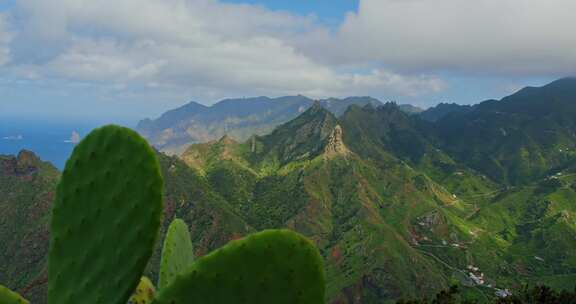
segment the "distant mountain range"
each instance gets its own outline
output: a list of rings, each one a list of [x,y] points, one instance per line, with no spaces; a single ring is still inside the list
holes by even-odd
[[[463,295],[483,302],[494,297],[499,290],[508,288],[513,291],[526,283],[544,283],[555,288],[573,289],[576,278],[576,109],[576,79],[566,78],[540,88],[527,88],[501,100],[489,100],[473,106],[442,105],[419,113],[408,114],[394,103],[377,104],[356,102],[340,112],[320,101],[308,103],[305,110],[263,135],[249,135],[243,142],[223,133],[220,138],[190,145],[178,157],[158,153],[166,186],[164,222],[168,223],[176,216],[189,224],[197,255],[202,255],[223,244],[251,232],[268,228],[287,227],[300,232],[312,239],[324,256],[329,303],[378,303],[432,294],[455,283],[463,285]],[[58,176],[56,171],[24,152],[22,156],[2,157],[0,176],[0,268],[0,281],[17,290],[28,289],[28,295],[42,304],[42,270],[45,262],[47,202]],[[163,115],[168,128],[176,116],[189,121],[182,109]],[[154,279],[159,256],[156,252],[147,274]],[[295,105],[305,97],[287,97]],[[193,113],[204,106],[190,104]],[[264,97],[262,104],[275,104]],[[163,118],[149,124],[160,124]]]
[[[315,100],[302,96],[287,96],[276,98],[261,97],[223,100],[211,106],[205,106],[195,102],[191,102],[179,108],[168,111],[155,120],[146,119],[139,122],[136,129],[156,147],[165,152],[172,154],[178,154],[184,151],[187,146],[193,143],[204,142],[217,139],[227,134],[236,140],[243,141],[253,135],[263,135],[272,131],[275,127],[292,119],[302,113],[313,104]],[[363,106],[369,104],[376,107],[383,104],[379,100],[369,97],[351,97],[342,99],[332,98],[317,101],[336,116],[341,116],[350,105],[356,105]],[[408,113],[420,113],[422,109],[409,105],[400,106]]]

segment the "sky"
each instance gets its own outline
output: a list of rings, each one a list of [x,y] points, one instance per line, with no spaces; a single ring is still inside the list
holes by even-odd
[[[558,78],[576,75],[576,41],[571,30],[576,28],[576,1],[569,0],[291,0],[17,0],[0,0],[0,117],[36,119],[86,119],[135,121],[147,117],[155,117],[165,111],[193,100],[205,104],[211,104],[225,98],[256,96],[277,96],[301,94],[314,98],[357,96],[368,96],[426,107],[442,102],[469,104],[508,95],[525,86],[539,86]]]

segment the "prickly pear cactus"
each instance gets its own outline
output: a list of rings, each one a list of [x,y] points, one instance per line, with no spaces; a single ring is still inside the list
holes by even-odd
[[[136,287],[153,250],[161,219],[163,183],[155,153],[136,132],[119,126],[105,126],[90,133],[74,150],[66,165],[56,192],[51,224],[49,260],[49,282],[48,303],[53,304],[75,304],[79,303],[94,304],[125,304]]]
[[[162,254],[160,266],[159,289],[163,289],[169,285],[175,276],[183,272],[192,265],[194,258],[192,243],[188,228],[184,221],[175,218],[169,226],[165,239]]]
[[[0,303],[3,304],[29,304],[29,302],[23,298],[18,294],[1,285],[0,286]]]
[[[192,267],[187,270],[185,274],[177,276],[173,282],[167,288],[160,290],[154,304],[189,303],[200,303],[223,304],[237,303],[264,304],[325,304],[324,294],[325,290],[324,275],[321,256],[318,251],[310,241],[298,234],[288,230],[267,230],[230,243],[208,255],[197,260]]]
[[[145,276],[141,278],[140,282],[137,287],[133,294],[129,299],[128,304],[150,304],[153,300],[156,292],[155,288],[150,279]]]

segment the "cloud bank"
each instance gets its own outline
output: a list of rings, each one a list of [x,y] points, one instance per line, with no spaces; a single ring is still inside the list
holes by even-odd
[[[1,67],[10,61],[11,53],[10,47],[10,43],[12,40],[13,35],[9,29],[8,17],[4,14],[0,14],[0,67]]]
[[[323,42],[343,46],[328,59],[335,63],[366,61],[384,63],[400,71],[442,71],[512,75],[576,74],[576,39],[574,33],[576,26],[576,0],[481,0],[473,1],[451,0],[362,0],[357,13],[349,14],[336,35]]]
[[[18,54],[11,60],[10,73],[37,79],[48,78],[101,84],[119,88],[135,85],[158,89],[175,90],[183,89],[201,97],[216,98],[241,94],[305,94],[319,97],[356,94],[385,91],[395,94],[412,96],[442,89],[445,84],[437,77],[419,73],[401,75],[385,68],[354,64],[343,66],[323,63],[298,48],[295,41],[314,38],[315,33],[328,31],[313,17],[302,17],[283,12],[270,11],[262,7],[250,5],[226,4],[213,0],[104,0],[100,1],[60,0],[47,1],[21,0],[18,4],[15,26],[19,31],[12,44],[12,53]],[[324,49],[327,54],[332,49]]]
[[[260,6],[223,3],[217,0],[50,0],[18,0],[16,8],[0,16],[0,77],[58,87],[80,86],[114,94],[131,94],[133,98],[151,91],[169,92],[183,100],[190,98],[213,101],[230,96],[302,94],[316,97],[359,95],[414,97],[441,92],[449,86],[443,74],[483,74],[535,76],[573,74],[576,70],[576,40],[573,36],[576,20],[572,15],[576,8],[576,0],[479,0],[474,2],[458,0],[360,0],[358,11],[349,13],[340,26],[329,29],[313,16],[299,16],[286,12],[272,11]]]

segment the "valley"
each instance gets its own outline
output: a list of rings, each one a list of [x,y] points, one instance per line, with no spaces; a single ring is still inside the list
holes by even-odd
[[[332,110],[323,102],[306,102],[306,108],[298,110],[300,101],[294,103],[297,115],[284,115],[256,133],[252,126],[213,132],[200,143],[182,141],[156,142],[156,134],[142,132],[160,150],[157,154],[165,181],[164,214],[161,236],[174,217],[183,219],[189,225],[196,256],[201,256],[232,240],[263,229],[286,227],[309,237],[319,249],[324,259],[327,282],[327,297],[331,303],[385,303],[397,300],[431,295],[454,284],[462,286],[464,295],[483,302],[496,298],[507,290],[514,292],[524,284],[544,283],[558,289],[572,289],[576,275],[576,117],[576,79],[565,78],[540,88],[528,88],[501,100],[490,100],[464,109],[454,106],[408,114],[395,103],[353,102],[341,110]],[[29,152],[22,152],[18,157],[4,156],[0,159],[0,253],[0,281],[37,303],[45,303],[45,286],[42,282],[46,261],[49,207],[59,175],[58,171]],[[147,275],[156,282],[161,241],[148,267]],[[162,122],[167,129],[177,125],[189,130],[187,119],[173,120],[171,112]],[[190,107],[191,118],[207,110]]]

